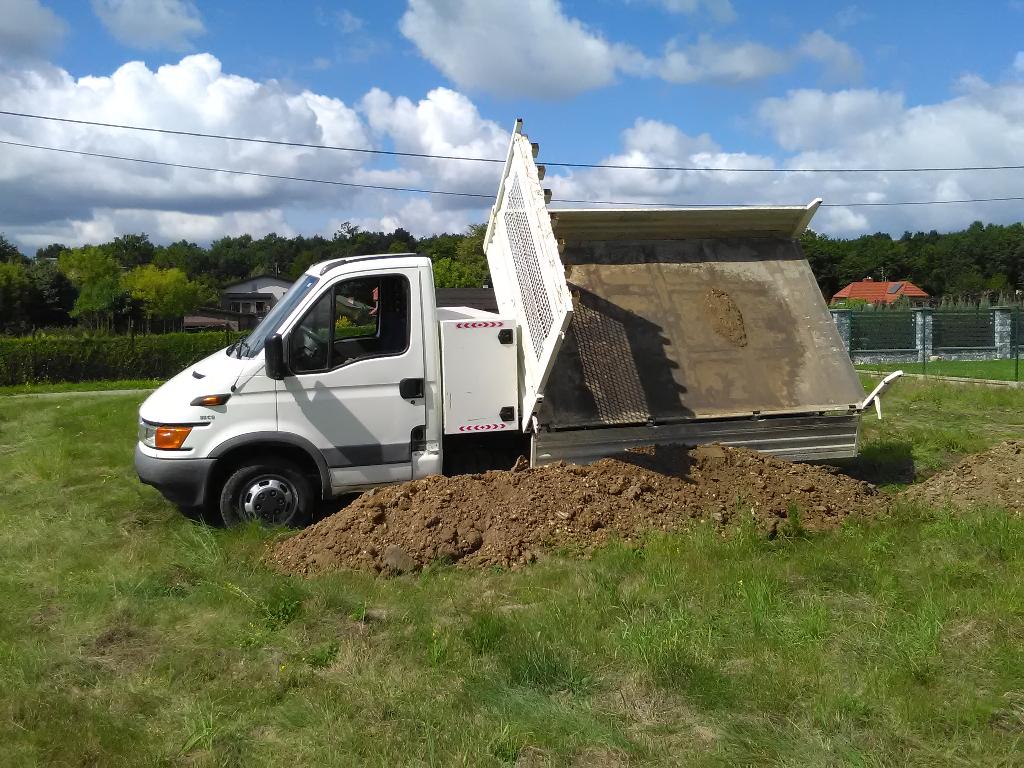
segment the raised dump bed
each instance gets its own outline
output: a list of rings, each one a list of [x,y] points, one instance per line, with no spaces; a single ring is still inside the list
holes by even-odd
[[[856,455],[860,413],[868,402],[797,240],[819,205],[723,209],[547,210],[529,142],[516,134],[485,242],[500,309],[517,320],[523,329],[521,377],[522,414],[532,422],[534,465],[562,459],[585,462],[634,446],[658,443],[722,443],[747,446],[793,459],[826,459]]]
[[[827,457],[856,453],[857,411],[865,395],[796,239],[817,206],[726,210],[561,211],[551,214],[574,307],[572,319],[548,381],[537,420],[549,432],[613,427],[687,425],[679,434],[700,442],[712,439],[749,444],[781,454]],[[566,441],[539,436],[556,453]],[[693,422],[739,420],[744,423],[698,425]],[[604,443],[611,435],[587,435]],[[814,416],[793,422],[793,416]]]

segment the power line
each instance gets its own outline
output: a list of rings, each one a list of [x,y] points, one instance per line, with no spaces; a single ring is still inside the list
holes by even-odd
[[[470,156],[409,152],[266,139],[104,122],[19,112],[0,110],[0,115],[39,120],[169,135],[225,140],[279,146],[359,153],[375,155],[429,159],[503,164],[505,159]],[[588,169],[696,172],[791,174],[801,173],[825,174],[958,172],[1024,170],[1024,164],[931,167],[859,168],[842,167],[834,168],[737,168],[721,166],[665,166],[597,163],[557,162],[543,160],[542,164],[551,167]]]
[[[178,168],[288,181],[322,184],[355,188],[428,194],[463,197],[493,199],[494,194],[472,193],[464,192],[369,184],[275,174],[177,163],[110,154],[67,149],[5,140],[0,140],[0,144],[82,156],[117,160],[164,167]]]
[[[32,114],[0,110],[0,115],[66,123],[170,135],[216,139],[279,146],[325,150],[426,159],[434,159],[491,163],[505,163],[504,159],[499,160],[491,158],[395,151],[355,147],[340,146],[258,138],[139,126]]]
[[[130,162],[162,167],[167,167],[287,181],[321,184],[354,188],[460,197],[493,200],[493,194],[369,184],[214,167],[138,158],[112,154],[62,148],[5,140],[0,140],[0,145],[28,148],[65,154]],[[566,204],[589,205],[638,206],[665,208],[754,208],[767,206],[771,204],[708,204],[598,200],[585,200],[552,198],[551,202]],[[855,207],[884,207],[940,205],[1018,201],[1024,200],[1024,196],[998,197],[950,200],[879,202],[822,203],[822,207],[844,208]]]

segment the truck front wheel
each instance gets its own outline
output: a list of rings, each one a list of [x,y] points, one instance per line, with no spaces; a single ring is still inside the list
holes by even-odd
[[[229,526],[251,521],[255,521],[265,525],[298,527],[308,523],[314,504],[312,486],[308,479],[296,465],[284,460],[265,460],[255,464],[245,465],[234,470],[228,477],[221,490],[219,506],[225,525]]]

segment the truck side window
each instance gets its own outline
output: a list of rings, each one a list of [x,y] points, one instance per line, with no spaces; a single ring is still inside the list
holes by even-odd
[[[331,340],[331,324],[332,296],[329,292],[318,300],[291,332],[289,339],[289,363],[293,372],[302,373],[325,370],[328,366],[328,356]]]
[[[362,359],[397,354],[406,351],[409,341],[409,285],[407,279],[399,275],[378,275],[344,281],[318,300],[291,332],[289,340],[289,361],[293,373],[307,373],[332,369]]]
[[[331,368],[361,359],[402,353],[407,347],[409,339],[409,294],[408,281],[400,275],[384,275],[348,280],[335,287],[335,316]]]

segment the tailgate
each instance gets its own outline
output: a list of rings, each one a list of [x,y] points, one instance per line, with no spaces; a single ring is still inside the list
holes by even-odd
[[[521,132],[521,122],[516,122],[496,202],[492,209],[483,245],[500,314],[514,317],[519,331],[519,376],[520,412],[525,428],[543,398],[543,393],[572,311],[572,302],[566,283],[534,157],[534,147]]]
[[[809,266],[796,241],[818,204],[809,206],[729,210],[553,211],[555,237],[559,239],[573,304],[572,320],[544,392],[540,423],[554,430],[813,413],[857,409],[864,393]]]

